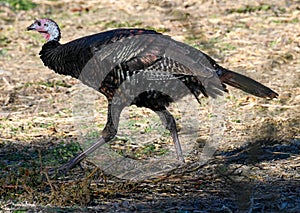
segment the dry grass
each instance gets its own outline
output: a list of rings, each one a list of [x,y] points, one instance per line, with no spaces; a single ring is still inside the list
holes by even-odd
[[[110,1],[45,1],[35,0],[37,7],[28,11],[15,11],[0,2],[0,102],[1,106],[0,117],[0,208],[8,210],[79,211],[141,211],[174,212],[200,210],[204,212],[233,212],[240,211],[257,212],[300,211],[299,163],[300,101],[300,35],[299,31],[300,15],[299,0],[283,1],[272,0],[268,1],[201,1],[197,0],[181,1],[158,1],[154,0],[134,1],[130,0]],[[221,106],[214,105],[215,110],[209,111],[209,103],[204,100],[197,115],[199,120],[198,139],[193,140],[193,151],[190,155],[190,161],[186,165],[155,178],[138,181],[129,181],[118,179],[104,172],[87,160],[82,164],[83,170],[76,168],[66,177],[53,179],[44,174],[47,168],[65,162],[81,149],[78,144],[82,139],[81,134],[89,132],[89,141],[98,136],[106,120],[106,101],[104,97],[80,85],[79,81],[63,76],[59,76],[44,67],[37,55],[43,42],[40,36],[25,32],[25,28],[36,18],[45,16],[56,19],[62,27],[63,42],[114,27],[142,27],[153,28],[170,35],[176,39],[190,44],[208,53],[225,67],[248,75],[269,86],[280,94],[279,100],[262,100],[233,89],[223,98]],[[123,124],[120,135],[128,137],[114,142],[112,146],[116,151],[128,154],[128,150],[137,149],[132,155],[138,158],[146,158],[161,152],[164,147],[172,146],[169,136],[157,131],[156,123],[150,119],[154,114],[146,110],[132,108],[123,114]],[[210,114],[219,108],[223,112],[222,122],[225,127],[217,152],[205,165],[198,165],[194,158],[196,153],[201,152],[211,130]],[[82,91],[88,94],[85,108],[92,109],[83,120],[74,120],[75,115],[72,110],[78,108],[76,104]],[[183,109],[174,107],[174,111],[179,120],[183,117],[195,117],[195,113],[189,109],[183,116],[178,112]],[[185,122],[179,122],[183,144],[190,143],[189,139],[184,133]],[[126,123],[128,118],[138,124]],[[154,148],[148,144],[155,144]]]

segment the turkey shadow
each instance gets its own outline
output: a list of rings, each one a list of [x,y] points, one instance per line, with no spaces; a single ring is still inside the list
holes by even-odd
[[[235,179],[234,175],[229,174],[226,178],[216,178],[203,182],[208,176],[204,173],[194,180],[171,182],[143,182],[125,190],[112,185],[118,181],[106,182],[101,182],[98,177],[88,178],[92,172],[85,167],[85,172],[79,166],[71,170],[69,176],[63,179],[49,181],[42,178],[46,167],[58,165],[64,163],[81,150],[79,144],[74,142],[77,138],[66,138],[60,139],[46,138],[41,141],[24,144],[13,142],[0,143],[0,179],[1,183],[0,192],[3,200],[15,200],[21,197],[30,203],[40,203],[38,207],[31,208],[56,212],[61,207],[67,212],[76,209],[80,211],[102,210],[107,212],[112,211],[122,211],[126,212],[143,211],[178,212],[198,210],[202,212],[231,212],[249,210],[258,211],[268,210],[272,211],[289,210],[300,208],[296,201],[300,199],[298,191],[300,187],[296,180],[275,180],[267,183],[263,181],[250,182],[245,180]],[[217,152],[216,156],[225,156],[225,164],[232,164],[253,165],[260,162],[287,159],[293,155],[299,155],[300,141],[296,139],[290,140],[260,139],[234,150],[225,152]],[[210,170],[219,163],[211,162],[207,164]],[[50,207],[42,202],[48,202],[60,207]],[[71,203],[78,206],[68,209]],[[111,188],[117,188],[116,192],[110,192]],[[120,184],[126,184],[120,180]],[[18,209],[23,209],[19,205]]]
[[[271,138],[264,138],[262,139],[257,139],[253,142],[249,142],[249,143],[243,146],[230,151],[219,151],[214,154],[217,156],[221,156],[225,157],[225,163],[228,164],[236,163],[245,165],[250,164],[254,164],[265,161],[269,161],[280,160],[289,158],[293,155],[300,155],[300,140],[295,139],[283,140]]]
[[[299,201],[300,197],[299,190],[300,190],[299,177],[296,172],[297,164],[296,158],[300,153],[300,139],[294,136],[287,138],[288,132],[285,133],[285,138],[279,137],[281,129],[277,129],[273,124],[266,124],[261,130],[256,132],[256,136],[246,144],[233,150],[225,151],[218,150],[215,154],[216,159],[222,159],[216,164],[219,164],[216,171],[224,182],[224,190],[229,192],[229,195],[234,202],[236,210],[244,212],[278,212],[285,211],[298,212],[300,208]],[[293,167],[284,169],[288,176],[279,172],[275,172],[276,168],[276,162],[290,165],[294,163]],[[262,165],[259,163],[265,163]]]

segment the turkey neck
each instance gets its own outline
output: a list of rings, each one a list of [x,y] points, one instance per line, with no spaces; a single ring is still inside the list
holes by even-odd
[[[42,49],[39,54],[42,61],[43,61],[44,65],[48,67],[55,72],[59,74],[71,76],[78,79],[80,75],[82,69],[89,58],[87,53],[84,52],[83,55],[85,54],[86,57],[80,57],[82,56],[78,53],[82,52],[80,50],[76,48],[76,45],[72,45],[60,44],[59,41],[54,40],[50,41],[49,41],[43,45]]]
[[[49,67],[50,69],[55,71],[57,73],[62,74],[64,74],[60,72],[61,70],[55,65],[57,65],[57,61],[55,61],[55,59],[57,55],[56,51],[61,45],[58,41],[52,40],[54,41],[49,41],[45,43],[42,47],[41,51],[39,53],[40,57],[43,62],[45,66]]]
[[[61,46],[61,45],[58,41],[52,40],[53,41],[49,41],[42,46],[42,49],[39,54],[41,58],[44,63],[47,63],[47,59],[55,49]]]

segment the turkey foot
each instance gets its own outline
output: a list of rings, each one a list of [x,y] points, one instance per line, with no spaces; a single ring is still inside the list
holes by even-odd
[[[73,168],[77,165],[90,154],[100,147],[101,146],[106,143],[104,139],[105,138],[100,138],[98,141],[87,149],[73,158],[67,163],[57,168],[50,168],[47,173],[51,176],[59,176],[63,175],[67,173]]]

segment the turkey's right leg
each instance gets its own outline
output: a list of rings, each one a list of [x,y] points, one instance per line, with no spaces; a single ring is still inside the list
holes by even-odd
[[[167,129],[170,131],[174,144],[177,156],[177,159],[183,163],[185,162],[181,146],[178,135],[177,131],[176,122],[172,114],[164,107],[158,110],[151,109],[153,110],[158,114],[162,122],[166,128]]]
[[[119,122],[119,118],[122,110],[124,108],[118,107],[114,107],[113,113],[112,110],[112,104],[110,103],[109,102],[108,107],[107,122],[105,127],[102,132],[102,137],[98,140],[91,146],[75,157],[73,158],[67,163],[57,168],[52,168],[48,170],[48,174],[50,175],[59,174],[64,174],[66,173],[75,166],[79,163],[90,154],[93,152],[101,146],[110,141],[114,138],[117,133],[118,126]]]

